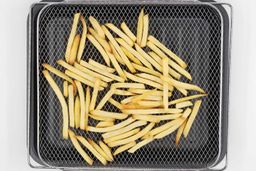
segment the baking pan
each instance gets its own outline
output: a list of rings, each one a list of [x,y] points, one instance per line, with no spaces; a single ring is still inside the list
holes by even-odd
[[[89,169],[136,169],[170,170],[189,169],[210,169],[227,158],[227,135],[228,117],[229,59],[231,18],[221,3],[190,1],[82,1],[78,2],[70,1],[56,2],[45,1],[32,5],[28,19],[28,118],[28,134],[27,132],[29,164],[34,167],[72,169],[78,168]],[[62,119],[61,108],[53,92],[41,74],[41,63],[47,63],[58,68],[55,62],[58,59],[63,58],[74,12],[81,12],[87,19],[91,14],[102,23],[111,22],[119,26],[123,20],[129,24],[133,32],[135,32],[137,17],[142,6],[150,16],[150,33],[159,39],[188,63],[188,70],[192,74],[194,83],[202,88],[208,93],[208,97],[203,99],[203,103],[187,139],[182,141],[177,148],[173,142],[175,136],[171,135],[159,141],[155,141],[133,154],[125,153],[116,157],[114,161],[103,167],[97,160],[93,166],[87,165],[73,147],[71,142],[62,139],[61,131]],[[84,59],[91,58],[99,62],[103,62],[100,54],[87,43]],[[93,134],[77,131],[78,134],[97,140],[101,138]],[[111,111],[116,110],[108,104],[105,109]],[[39,165],[31,164],[31,159]],[[61,80],[56,79],[60,87]],[[106,90],[98,95],[103,96]]]

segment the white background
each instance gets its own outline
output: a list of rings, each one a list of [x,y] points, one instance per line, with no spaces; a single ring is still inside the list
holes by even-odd
[[[26,79],[26,20],[30,5],[36,0],[0,0],[0,136],[0,170],[21,170],[33,170],[27,165],[25,136],[26,118],[25,107],[26,103],[25,99]],[[248,171],[255,170],[256,136],[256,99],[255,101],[256,93],[256,21],[256,0],[231,0],[225,2],[230,2],[234,8],[233,39],[232,59],[230,97],[229,128],[228,171],[239,171],[244,170]]]

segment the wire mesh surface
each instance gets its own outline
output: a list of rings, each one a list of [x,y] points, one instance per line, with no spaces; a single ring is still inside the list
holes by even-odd
[[[149,32],[157,38],[178,55],[188,64],[188,70],[191,74],[193,78],[193,83],[204,89],[208,93],[208,97],[203,98],[203,102],[197,117],[187,138],[181,140],[179,147],[175,146],[174,140],[176,134],[172,134],[160,140],[156,140],[132,154],[125,152],[116,156],[114,161],[108,164],[106,167],[147,168],[202,168],[206,167],[215,161],[219,151],[219,127],[221,59],[221,20],[219,15],[212,7],[205,5],[179,5],[148,5],[144,6],[145,12],[149,14],[150,19]],[[38,44],[39,72],[39,138],[38,145],[39,153],[43,161],[52,166],[57,167],[86,167],[86,163],[74,148],[70,140],[63,140],[62,135],[62,114],[61,106],[56,96],[42,74],[41,63],[47,63],[63,71],[64,69],[55,63],[59,59],[64,59],[66,46],[72,23],[74,13],[81,12],[85,17],[87,21],[90,15],[94,16],[101,24],[110,22],[120,27],[121,22],[125,21],[132,31],[136,34],[136,28],[137,18],[142,6],[138,5],[62,5],[52,5],[44,10],[39,19],[39,40]],[[97,50],[87,41],[86,47],[82,59],[87,60],[91,58],[101,63],[105,62]],[[92,133],[86,133],[83,131],[76,131],[77,134],[96,140],[100,140],[102,134]],[[104,110],[113,111],[119,111],[114,107],[108,103],[104,106]],[[54,78],[61,89],[63,80],[53,75]],[[107,90],[99,92],[98,100],[102,98]],[[102,166],[96,159],[93,167]],[[90,119],[89,125],[96,125]],[[119,96],[115,96],[115,100],[121,100]],[[82,28],[79,24],[79,33]],[[180,96],[177,92],[174,97]]]

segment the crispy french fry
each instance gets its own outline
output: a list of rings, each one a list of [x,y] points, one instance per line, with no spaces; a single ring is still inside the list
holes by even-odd
[[[147,124],[147,122],[145,121],[136,121],[131,124],[127,126],[117,130],[109,132],[102,134],[102,136],[104,139],[117,136],[127,132],[133,129]]]
[[[77,56],[77,61],[80,62],[85,46],[86,40],[87,31],[87,27],[85,19],[83,16],[80,16],[80,20],[82,23],[83,28],[82,35],[79,46]]]
[[[103,121],[99,122],[96,126],[96,128],[102,128],[114,126],[114,122],[110,121]]]
[[[141,63],[150,69],[153,69],[152,65],[138,52],[135,50],[130,46],[129,47],[129,43],[128,45],[124,40],[120,38],[116,38],[115,40],[122,46],[139,60],[140,60]]]
[[[121,38],[127,42],[130,46],[133,46],[134,42],[125,34],[118,28],[113,24],[112,23],[108,23],[106,24],[105,24],[108,28],[114,32]]]
[[[111,99],[111,97],[114,93],[116,90],[115,88],[110,88],[110,89],[102,99],[96,108],[96,110],[98,110],[102,109],[102,108],[109,99],[110,97]]]
[[[141,114],[139,115],[148,114],[162,114],[167,113],[165,114],[170,113],[168,114],[172,113],[175,114],[180,113],[184,110],[180,109],[172,108],[166,109],[160,108],[158,109],[136,109],[126,110],[122,110],[123,113],[128,114]]]
[[[93,127],[88,127],[88,131],[95,132],[108,132],[120,129],[134,122],[136,120],[134,119],[130,117],[131,118],[126,119],[126,120],[119,123],[115,125],[108,127],[101,128]]]
[[[75,81],[75,83],[78,89],[78,92],[80,100],[80,110],[81,108],[80,113],[80,129],[85,130],[85,100],[84,91],[82,85],[79,81]]]
[[[93,91],[89,107],[89,111],[93,111],[95,108],[96,103],[99,89],[100,81],[101,80],[96,80],[93,90]]]
[[[140,83],[115,83],[111,85],[116,88],[136,88],[145,89],[145,88],[144,84]]]
[[[52,88],[61,104],[62,108],[63,119],[63,123],[62,134],[64,139],[68,139],[68,125],[69,121],[68,116],[68,107],[64,97],[61,91],[56,83],[50,75],[48,71],[46,70],[44,70],[43,73],[44,76]]]
[[[125,65],[125,62],[124,61],[118,53],[112,43],[109,41],[110,46],[112,50],[112,52],[114,56],[119,63],[123,65]]]
[[[81,111],[80,106],[80,100],[78,95],[75,99],[75,128],[77,128],[77,130],[80,126],[80,109]]]
[[[178,103],[174,106],[177,108],[183,108],[192,106],[194,104],[190,101],[186,101]]]
[[[89,59],[89,62],[88,63],[93,66],[105,71],[109,72],[110,73],[114,73],[115,71],[115,69],[110,67],[108,67],[93,60],[94,59]]]
[[[136,134],[130,137],[120,140],[108,143],[109,148],[110,147],[114,147],[129,143],[138,139],[142,137],[146,134],[154,127],[155,123],[149,123],[146,127]]]
[[[68,99],[69,115],[69,121],[70,121],[69,123],[70,127],[75,127],[74,111],[74,100],[73,87],[74,86],[70,85],[68,87]]]
[[[160,122],[160,119],[159,118],[154,116],[155,115],[133,115],[132,117],[137,120],[140,120],[150,122],[156,123]]]
[[[134,93],[124,90],[116,89],[114,93],[116,95],[128,96],[135,95]]]
[[[122,46],[121,47],[121,48],[127,57],[133,62],[139,65],[141,65],[143,64],[139,61],[141,60],[139,60],[131,53],[125,48]]]
[[[135,64],[136,63],[132,63],[135,69],[139,71],[151,74],[155,76],[156,76],[160,77],[161,75],[161,73],[156,71],[143,66]]]
[[[99,144],[100,146],[107,155],[111,160],[112,162],[114,160],[113,157],[111,150],[103,141],[99,141]]]
[[[77,34],[74,39],[74,41],[72,45],[72,48],[71,49],[69,58],[68,63],[72,65],[73,65],[73,64],[77,58],[77,55],[80,42],[80,38],[81,38],[79,34]]]
[[[119,134],[119,135],[104,139],[104,142],[107,143],[123,139],[131,136],[138,133],[140,130],[140,128],[136,128],[134,129],[129,131],[122,134]]]
[[[141,45],[139,46],[144,47],[145,47],[147,42],[148,36],[149,22],[149,15],[147,14],[143,16],[143,32],[142,34]]]
[[[121,120],[126,118],[129,116],[126,114],[120,113],[110,112],[99,110],[95,110],[91,111],[92,116],[93,115],[105,117],[110,118],[119,119]]]
[[[148,40],[152,42],[157,46],[169,56],[177,62],[182,68],[186,68],[187,66],[187,64],[179,57],[175,54],[163,44],[161,42],[151,35],[148,38]]]
[[[188,92],[186,89],[181,88],[177,88],[177,90],[183,94],[185,96],[187,96]]]
[[[132,99],[132,103],[137,103],[137,102],[142,100],[151,95],[155,92],[157,91],[155,90],[149,90],[144,93],[140,95],[136,96]]]
[[[114,122],[115,119],[113,118],[103,117],[94,115],[90,115],[89,113],[89,117],[95,119],[93,120],[103,121]]]
[[[73,22],[71,30],[68,41],[66,50],[65,55],[65,59],[67,63],[69,60],[69,58],[73,42],[76,34],[77,26],[79,21],[80,15],[80,13],[77,13],[74,15]]]
[[[179,99],[173,100],[169,102],[169,105],[171,105],[182,102],[189,100],[190,100],[202,97],[207,96],[207,94],[196,94],[198,95],[193,95],[185,97]]]
[[[122,104],[122,109],[149,109],[153,107],[143,106],[142,106],[136,103],[129,103],[127,104]]]
[[[147,89],[136,89],[130,88],[129,87],[128,92],[135,93],[130,95],[138,94],[142,94],[146,92],[147,91],[149,90]],[[158,90],[152,93],[154,94],[151,95],[156,96],[163,96],[163,95],[162,91]],[[171,96],[172,96],[172,92],[169,92],[168,95]],[[137,75],[142,76],[142,75],[137,74]]]
[[[100,53],[108,66],[110,66],[110,60],[106,52],[99,42],[91,35],[89,34],[87,34],[87,37],[89,40],[96,48]]]
[[[128,26],[127,26],[125,22],[122,22],[121,24],[121,28],[128,37],[134,42],[135,42],[137,38],[136,37],[131,31]]]
[[[154,140],[154,138],[152,137],[145,139],[141,141],[135,145],[130,149],[128,151],[129,153],[133,153],[139,149],[140,148],[148,144]]]
[[[141,45],[141,43],[143,32],[143,25],[144,21],[143,23],[144,12],[144,8],[142,8],[138,18],[137,29],[137,44]]]
[[[118,63],[115,57],[114,58],[114,54],[113,56],[112,54],[107,52],[108,56],[109,56],[110,60],[117,72],[119,76],[123,78],[123,79],[127,79],[126,76]]]
[[[155,96],[149,95],[147,96],[143,97],[145,96],[140,97],[143,98],[140,100],[144,100],[157,101],[161,101],[162,103],[162,97],[160,96]],[[140,95],[138,95],[134,96],[128,97],[122,100],[121,103],[121,104],[125,104],[130,103],[132,102],[134,98],[138,97],[138,99]]]
[[[76,136],[76,137],[80,142],[82,144],[98,159],[103,165],[106,165],[107,163],[106,159],[103,157],[102,156],[102,155],[98,153],[96,149],[83,137],[81,136]]]
[[[42,66],[54,74],[62,78],[72,84],[73,82],[71,78],[62,72],[58,70],[50,65],[46,63],[42,64]]]
[[[63,93],[64,97],[68,97],[68,82],[65,80],[63,83]]]
[[[168,109],[168,90],[169,92],[168,88],[168,84],[164,79],[163,82],[163,99],[164,109]],[[163,76],[168,77],[168,60],[167,58],[163,58],[162,62],[163,70]]]
[[[121,110],[123,109],[121,104],[113,99],[111,98],[107,101],[116,107]]]
[[[112,51],[110,46],[108,42],[104,39],[98,35],[98,34],[93,28],[89,27],[89,31],[90,33],[98,42],[104,49],[106,51],[111,52]]]
[[[175,141],[175,143],[178,147],[180,139],[184,130],[187,120],[185,120],[181,126],[179,128],[176,134]]]
[[[137,102],[138,105],[150,108],[163,107],[163,102],[161,101],[149,101],[144,100]]]
[[[193,123],[198,112],[202,102],[202,100],[197,100],[194,104],[194,106],[190,115],[190,117],[189,117],[183,132],[185,138],[186,138],[190,130]]]
[[[90,139],[88,139],[88,141],[94,148],[98,153],[108,161],[112,161],[112,160],[100,146],[92,140]]]
[[[137,142],[133,141],[129,143],[119,147],[115,150],[114,155],[113,153],[114,156],[123,152],[127,150],[137,144],[135,143]]]
[[[131,63],[128,59],[127,57],[122,50],[118,44],[115,39],[106,27],[103,24],[102,28],[104,31],[107,37],[113,46],[114,48],[121,57],[125,64],[128,68],[130,72],[135,73],[136,71]]]
[[[179,113],[177,114],[173,114],[159,115],[155,116],[162,121],[167,120],[171,120],[179,118],[179,117],[183,115]]]
[[[182,117],[182,118],[186,118],[185,119],[190,115],[192,110],[189,108],[185,108],[187,109],[183,112]]]
[[[86,90],[85,105],[85,120],[84,118],[85,126],[86,131],[88,127],[89,113],[89,109],[91,101],[90,87],[87,87]]]
[[[108,77],[112,79],[120,82],[124,82],[124,79],[120,77],[110,73],[104,71],[104,70],[94,67],[88,63],[82,60],[81,60],[80,64],[85,67],[94,71],[98,73]]]
[[[99,23],[94,17],[90,16],[89,19],[89,20],[92,25],[92,26],[96,31],[101,38],[105,39],[105,34],[101,27]]]

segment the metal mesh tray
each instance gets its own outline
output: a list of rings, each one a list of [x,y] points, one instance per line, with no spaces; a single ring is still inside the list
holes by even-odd
[[[77,12],[81,12],[87,20],[90,15],[95,17],[102,23],[111,22],[118,26],[124,20],[135,34],[137,18],[139,11],[143,6],[150,17],[150,23],[149,27],[150,33],[160,40],[188,63],[188,70],[192,75],[194,83],[201,87],[208,93],[208,97],[204,99],[200,110],[187,139],[182,139],[179,148],[174,145],[174,134],[163,139],[155,141],[144,147],[133,154],[126,153],[116,156],[114,162],[108,164],[105,168],[164,168],[168,169],[189,168],[206,168],[215,163],[220,154],[221,148],[220,134],[221,130],[221,100],[222,96],[221,92],[222,82],[222,20],[221,16],[217,9],[210,5],[206,4],[174,4],[162,5],[151,4],[147,5],[113,4],[52,4],[42,10],[37,22],[37,54],[38,78],[37,100],[38,100],[37,147],[38,155],[45,165],[62,168],[71,167],[86,167],[87,165],[73,147],[71,141],[63,140],[61,134],[62,120],[61,108],[57,98],[42,75],[41,63],[47,63],[62,70],[62,68],[55,63],[59,59],[63,59],[65,51],[67,40],[72,23],[73,14]],[[90,58],[102,63],[103,59],[96,49],[88,43],[82,59],[86,60]],[[96,134],[86,133],[82,131],[76,131],[76,133],[96,140],[100,140],[100,134]],[[106,104],[105,110],[112,111],[116,110],[110,104]],[[103,167],[96,159],[93,167]],[[62,87],[62,83],[61,79],[54,77],[60,87]],[[105,95],[106,91],[99,93],[99,99]],[[81,25],[78,30],[81,32]],[[115,98],[120,99],[117,95]]]

